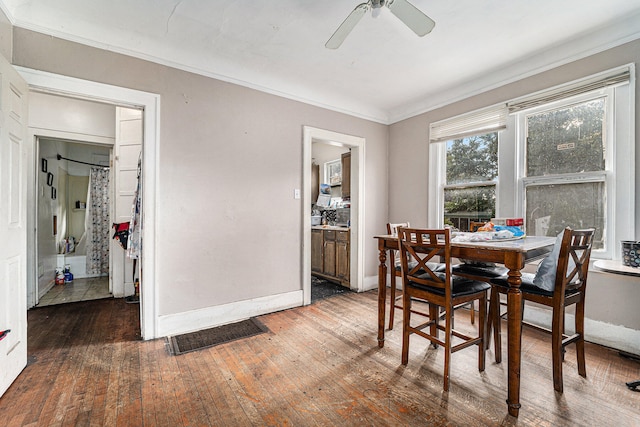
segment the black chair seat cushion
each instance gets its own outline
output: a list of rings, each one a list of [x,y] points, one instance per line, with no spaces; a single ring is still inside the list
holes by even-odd
[[[509,270],[505,267],[492,265],[474,264],[462,263],[464,264],[459,264],[453,267],[452,270],[454,274],[463,273],[475,275],[490,278],[496,278],[507,274]]]
[[[538,285],[534,284],[535,274],[529,273],[522,273],[521,278],[521,286],[520,288],[523,293],[528,293],[545,296],[552,297],[554,292],[539,287]],[[505,289],[505,292],[509,287],[508,280],[508,276],[506,275],[496,278],[490,280],[492,284]],[[569,283],[566,288],[565,294],[572,294],[580,284],[576,282]]]
[[[443,272],[446,268],[446,264],[443,263],[427,262],[427,265],[432,271],[437,272]],[[408,265],[409,270],[413,269],[418,264],[417,261],[410,261],[409,260]],[[395,268],[396,271],[400,272],[401,270],[401,265],[400,261],[396,261]]]
[[[491,288],[491,285],[485,282],[477,281],[458,276],[452,276],[453,283],[452,290],[452,298],[483,292]],[[437,295],[444,296],[445,292],[443,288],[434,287],[411,281],[409,281],[409,286],[432,293]],[[430,279],[430,275],[426,273],[417,277],[422,279]],[[445,278],[445,273],[437,273],[437,276],[444,280]]]

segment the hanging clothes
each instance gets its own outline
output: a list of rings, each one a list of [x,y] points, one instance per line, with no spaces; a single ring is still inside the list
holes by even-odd
[[[141,211],[142,197],[141,190],[142,152],[139,157],[137,169],[137,184],[134,196],[134,200],[132,205],[131,218],[129,224],[128,237],[127,254],[130,259],[137,259],[140,257],[141,249]]]
[[[114,231],[113,239],[119,243],[123,249],[127,250],[129,232],[129,228],[130,222],[126,222],[124,223],[113,223],[112,227]]]

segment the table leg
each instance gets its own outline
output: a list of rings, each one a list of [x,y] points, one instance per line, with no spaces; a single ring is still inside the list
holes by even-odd
[[[521,280],[521,274],[520,270],[523,266],[520,262],[516,262],[519,267],[509,266],[510,270],[508,274],[509,289],[507,295],[508,323],[508,397],[507,401],[509,414],[517,418],[521,405],[519,401],[520,389],[521,349],[522,317],[522,294],[520,290]]]
[[[384,347],[384,330],[385,322],[386,300],[386,279],[387,275],[386,252],[384,241],[380,238],[378,243],[379,255],[379,260],[380,262],[378,272],[378,345],[380,348]]]

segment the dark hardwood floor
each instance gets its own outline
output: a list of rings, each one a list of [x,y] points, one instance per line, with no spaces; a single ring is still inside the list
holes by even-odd
[[[29,365],[0,400],[0,425],[17,426],[284,426],[431,426],[452,425],[475,426],[510,425],[555,426],[640,426],[640,394],[628,390],[624,381],[640,378],[640,362],[620,357],[616,351],[591,344],[587,345],[587,379],[578,376],[573,348],[568,349],[564,366],[564,394],[556,394],[553,389],[549,340],[546,334],[530,328],[524,328],[520,418],[516,419],[506,414],[506,363],[494,364],[492,351],[488,351],[486,372],[478,373],[476,347],[459,351],[452,356],[451,389],[447,394],[442,391],[443,350],[429,349],[425,340],[412,337],[409,365],[400,365],[401,320],[398,314],[395,330],[388,332],[385,349],[378,349],[376,339],[376,292],[346,293],[306,306],[259,317],[271,332],[192,353],[171,357],[163,339],[140,342],[137,331],[139,306],[119,299],[93,301],[34,309],[29,312]],[[456,327],[467,321],[465,310],[456,311]]]

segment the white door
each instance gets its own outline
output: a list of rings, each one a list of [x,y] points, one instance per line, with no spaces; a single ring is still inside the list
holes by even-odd
[[[27,317],[26,288],[27,232],[26,222],[27,188],[27,150],[25,138],[27,134],[27,85],[5,58],[0,55],[0,289],[0,332],[11,330],[0,342],[0,397],[4,393],[26,365],[27,357]]]
[[[120,107],[116,107],[116,135],[113,177],[114,185],[113,189],[112,218],[114,223],[130,222],[137,181],[137,174],[138,160],[141,152],[143,139],[143,121],[142,110]],[[125,251],[115,240],[111,239],[110,250],[110,274],[112,281],[112,292],[115,297],[131,296],[134,292],[133,261],[126,257]]]

